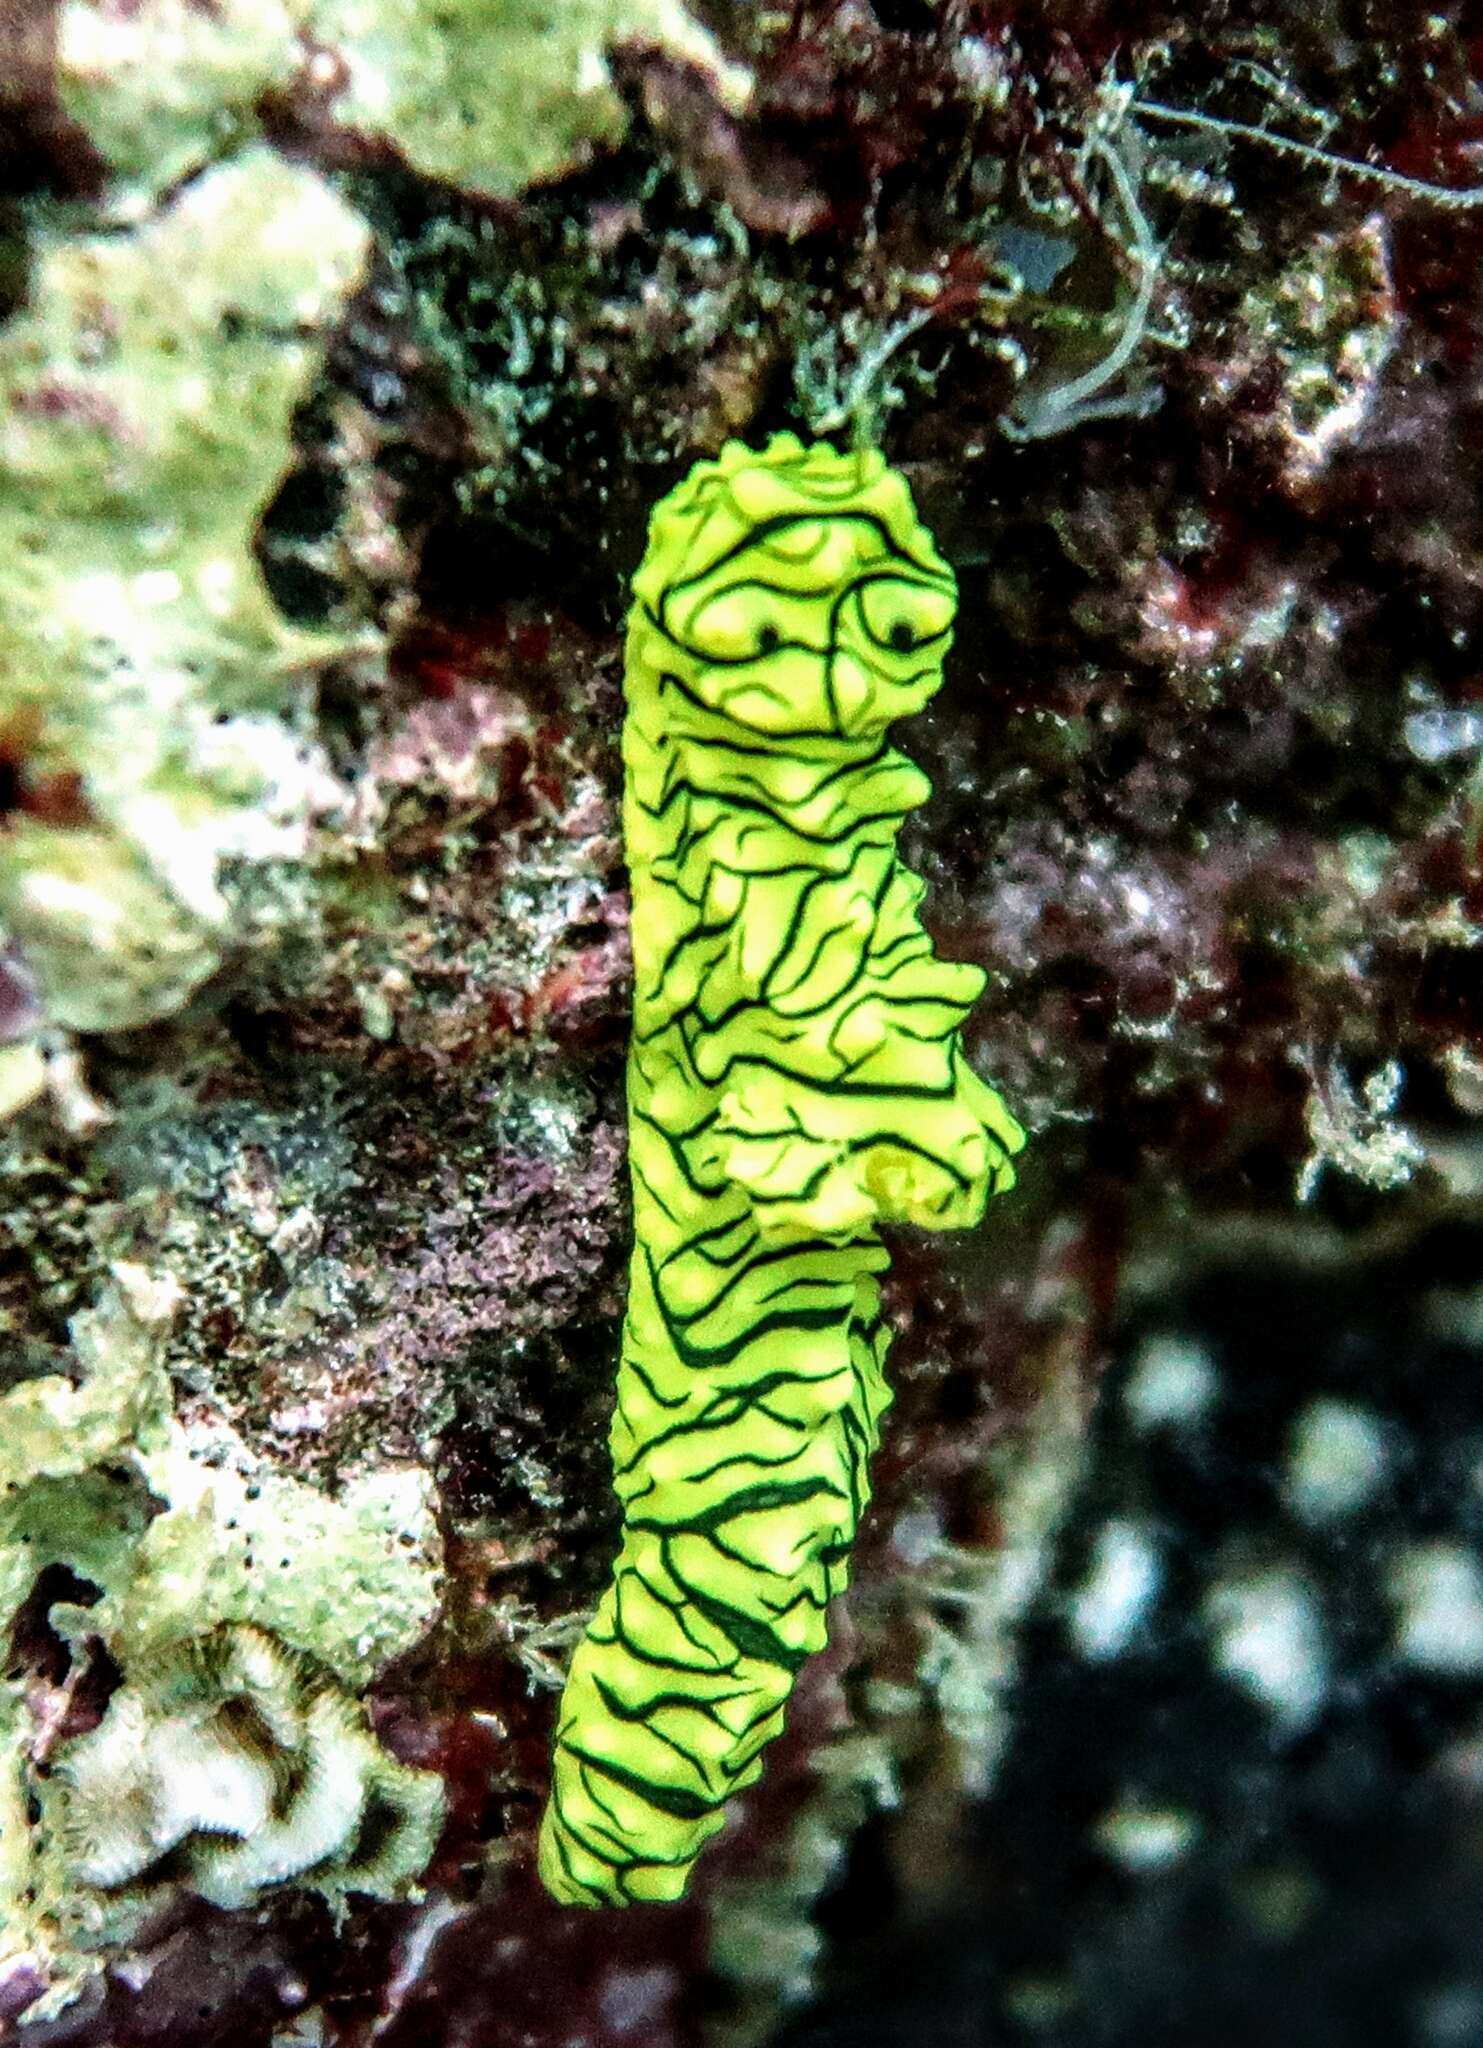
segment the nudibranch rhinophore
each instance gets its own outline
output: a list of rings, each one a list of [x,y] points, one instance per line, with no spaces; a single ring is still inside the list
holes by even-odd
[[[1024,1134],[995,1091],[968,1066],[958,1032],[985,979],[979,967],[937,959],[916,915],[924,886],[897,858],[900,821],[931,793],[926,777],[886,742],[886,729],[938,690],[956,608],[955,577],[917,517],[905,479],[876,452],[843,453],[780,433],[759,454],[736,441],[696,467],[654,510],[626,636],[625,821],[636,983],[627,1088],[635,1244],[610,1446],[625,1525],[611,1584],[574,1659],[560,1708],[539,1868],[557,1899],[587,1906],[677,1898],[732,1794],[756,1780],[802,1663],[825,1643],[828,1602],[843,1589],[885,1406],[882,1221],[951,1229],[978,1223],[989,1194],[1009,1188]]]

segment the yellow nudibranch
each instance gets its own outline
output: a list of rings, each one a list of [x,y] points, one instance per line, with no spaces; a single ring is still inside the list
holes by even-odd
[[[845,454],[780,433],[760,454],[735,441],[699,465],[655,508],[627,628],[624,821],[631,882],[635,993],[627,1088],[635,1245],[610,1447],[625,1526],[611,1584],[573,1661],[559,1713],[539,1869],[558,1900],[590,1906],[677,1898],[732,1794],[757,1779],[802,1662],[826,1642],[826,1607],[843,1588],[885,1406],[882,1221],[948,1228],[978,1223],[988,1194],[1009,1188],[1024,1132],[964,1057],[958,1029],[984,983],[979,967],[936,959],[916,914],[924,887],[896,856],[899,823],[931,793],[926,777],[886,743],[886,729],[938,690],[956,608],[955,578],[917,518],[905,479],[875,451]]]

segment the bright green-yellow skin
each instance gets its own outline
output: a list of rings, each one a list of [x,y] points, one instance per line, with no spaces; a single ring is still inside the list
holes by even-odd
[[[756,1780],[802,1661],[825,1644],[827,1603],[843,1588],[885,1406],[881,1221],[952,1227],[976,1224],[989,1194],[1009,1186],[1024,1133],[964,1058],[957,1030],[984,983],[980,968],[936,959],[915,915],[923,886],[896,858],[899,822],[930,793],[925,776],[884,742],[885,729],[937,690],[956,606],[954,576],[917,520],[905,481],[874,452],[848,456],[780,434],[760,454],[732,442],[655,508],[628,630],[625,831],[632,885],[635,992],[628,1084],[635,1243],[611,1445],[625,1528],[612,1583],[574,1660],[560,1711],[539,1867],[556,1898],[590,1905],[677,1898],[732,1792]]]

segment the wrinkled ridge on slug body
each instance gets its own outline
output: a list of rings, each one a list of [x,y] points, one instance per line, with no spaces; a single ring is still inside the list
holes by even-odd
[[[923,888],[895,854],[900,821],[930,793],[925,776],[884,742],[886,727],[921,707],[939,686],[956,606],[954,577],[916,517],[906,482],[876,451],[846,454],[781,433],[759,454],[733,441],[656,506],[630,612],[626,654],[625,833],[632,888],[635,994],[627,1089],[635,1239],[611,1445],[625,1528],[611,1584],[572,1665],[559,1714],[539,1868],[558,1900],[593,1905],[677,1898],[732,1793],[756,1780],[802,1662],[825,1643],[827,1603],[843,1588],[885,1406],[881,1221],[959,1228],[979,1221],[988,1195],[1009,1188],[1024,1133],[963,1056],[958,1029],[984,983],[980,968],[937,960],[915,914]]]

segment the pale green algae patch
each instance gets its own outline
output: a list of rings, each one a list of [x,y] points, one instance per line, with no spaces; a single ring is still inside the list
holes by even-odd
[[[256,126],[257,107],[268,92],[300,97],[334,123],[391,143],[418,172],[491,196],[506,196],[582,164],[594,147],[620,139],[626,118],[607,63],[611,46],[633,42],[706,67],[734,106],[744,100],[749,80],[677,0],[419,0],[221,0],[208,10],[191,0],[144,0],[125,11],[105,0],[68,0],[59,17],[59,79],[64,104],[118,175],[123,203],[141,203],[233,145]]]
[[[226,1906],[247,1906],[273,1886],[293,1881],[338,1902],[350,1892],[403,1893],[430,1857],[444,1811],[439,1779],[396,1763],[373,1738],[354,1696],[425,1633],[438,1613],[442,1563],[431,1482],[412,1469],[378,1471],[334,1499],[262,1467],[226,1427],[185,1429],[175,1418],[163,1353],[180,1289],[139,1266],[120,1262],[104,1298],[72,1322],[78,1381],[58,1375],[25,1381],[0,1398],[0,1626],[8,1635],[44,1573],[63,1566],[96,1595],[87,1605],[57,1594],[47,1616],[84,1673],[101,1645],[122,1675],[98,1726],[77,1736],[64,1735],[65,1698],[45,1709],[21,1680],[0,1684],[0,1968],[24,1958],[50,1986],[45,2010],[61,2006],[160,1897],[152,1867],[169,1857],[169,1880]]]
[[[218,966],[232,921],[220,883],[222,863],[302,853],[316,778],[315,759],[281,716],[296,677],[343,649],[333,637],[294,630],[277,613],[250,548],[256,524],[290,462],[290,417],[322,359],[322,333],[362,274],[369,244],[366,223],[318,176],[258,146],[193,182],[158,216],[123,234],[38,236],[29,306],[0,331],[0,727],[29,791],[0,842],[0,918],[23,947],[51,1023],[86,1032],[133,1027],[174,1011]]]
[[[223,881],[231,863],[305,858],[316,808],[337,795],[294,715],[318,666],[380,645],[291,628],[276,610],[251,549],[259,521],[292,462],[291,419],[322,363],[325,336],[367,268],[370,228],[322,175],[284,160],[256,138],[264,100],[291,102],[309,126],[338,125],[391,142],[418,171],[499,196],[568,169],[621,134],[625,116],[607,61],[612,45],[635,42],[708,67],[723,94],[739,105],[749,82],[677,0],[494,0],[453,8],[409,0],[147,0],[129,8],[71,0],[59,14],[58,83],[65,106],[114,173],[101,202],[112,229],[90,236],[44,214],[34,228],[29,302],[0,332],[0,747],[21,765],[22,800],[0,845],[0,918],[39,983],[44,1022],[80,1033],[133,1029],[172,1014],[255,934]],[[0,1114],[26,1105],[46,1083],[35,1048],[5,1053]]]

